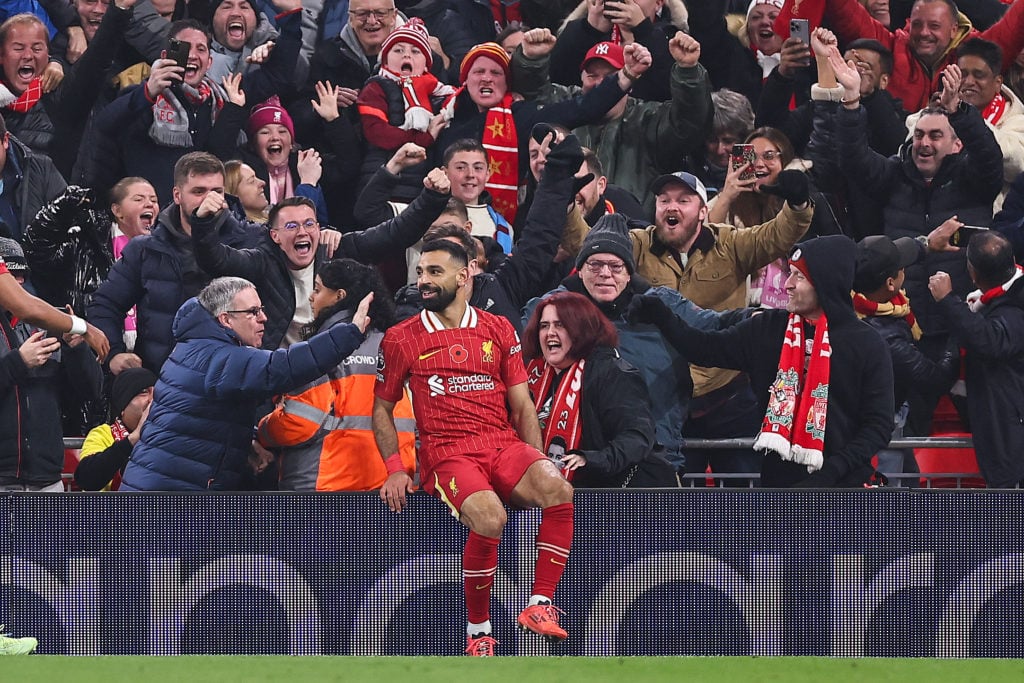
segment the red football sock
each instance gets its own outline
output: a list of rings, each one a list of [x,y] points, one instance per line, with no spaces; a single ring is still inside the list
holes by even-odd
[[[569,554],[573,533],[573,523],[574,505],[570,502],[542,509],[542,517],[537,536],[538,553],[533,590],[533,595],[542,595],[552,599],[555,589],[564,571]]]
[[[462,557],[464,585],[468,621],[472,623],[481,623],[489,620],[489,611],[491,591],[496,571],[499,539],[484,536],[471,531],[465,545]]]

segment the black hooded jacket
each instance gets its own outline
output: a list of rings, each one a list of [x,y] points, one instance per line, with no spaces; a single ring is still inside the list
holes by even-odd
[[[893,427],[893,374],[887,346],[876,331],[855,316],[850,293],[855,270],[856,244],[847,237],[834,235],[817,238],[799,244],[826,319],[832,348],[823,468],[809,476],[806,466],[782,460],[775,452],[767,452],[764,461],[761,482],[766,487],[810,486],[819,487],[859,486],[872,475],[871,457],[888,443]],[[660,325],[669,341],[692,362],[705,366],[729,368],[747,371],[763,411],[767,409],[768,390],[776,375],[789,317],[787,311],[779,309],[762,312],[730,328],[714,332],[700,332],[675,320],[661,321]]]
[[[993,300],[975,314],[959,296],[951,294],[938,301],[937,307],[960,344],[966,349],[965,366],[968,411],[979,467],[989,488],[1012,488],[1024,481],[1024,461],[1021,457],[1021,447],[1024,442],[1024,409],[1021,398],[1024,394],[1024,279],[1017,279],[1005,294]]]

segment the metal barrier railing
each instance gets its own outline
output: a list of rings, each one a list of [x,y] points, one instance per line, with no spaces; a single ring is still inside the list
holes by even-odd
[[[921,472],[919,473],[887,474],[890,481],[898,485],[911,486],[924,480],[926,488],[932,488],[936,482],[944,484],[942,488],[964,488],[966,484],[971,484],[970,488],[979,488],[974,481],[979,479],[978,472]],[[973,440],[968,437],[906,437],[890,441],[889,448],[900,449],[929,448],[949,449],[958,448],[973,448]],[[759,479],[759,473],[691,473],[680,475],[684,485],[696,489],[698,483],[713,479],[718,487],[725,487],[729,480],[744,481],[748,487],[754,487]],[[685,439],[684,448],[716,449],[753,448],[754,438],[745,438],[711,439]],[[80,449],[84,441],[82,437],[74,438],[64,437],[64,449]],[[72,477],[66,473],[64,478],[68,484]],[[946,481],[953,482],[953,486],[945,485]]]
[[[890,484],[901,486],[919,487],[923,479],[925,488],[979,488],[980,476],[977,472],[930,472],[887,474]],[[907,437],[891,440],[888,448],[897,449],[936,448],[940,449],[973,448],[973,440],[969,437],[947,437]],[[759,473],[687,473],[680,476],[684,486],[694,488],[703,487],[702,483],[712,479],[717,487],[724,487],[733,481],[743,482],[747,487],[754,487],[759,479]],[[713,439],[685,439],[684,448],[692,449],[696,448],[714,450],[740,448],[752,448],[754,441],[753,437],[747,438]]]

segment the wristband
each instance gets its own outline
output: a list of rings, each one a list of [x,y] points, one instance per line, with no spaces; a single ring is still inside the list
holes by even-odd
[[[632,82],[638,81],[641,76],[631,73],[624,65],[621,70],[622,74],[629,80]]]
[[[858,95],[857,97],[849,100],[844,97],[840,101],[843,105],[847,105],[858,104],[862,98]]]
[[[85,320],[77,316],[71,315],[71,326],[69,333],[77,335],[84,335],[87,331],[87,324]]]
[[[389,476],[398,472],[405,472],[405,467],[403,462],[399,453],[394,453],[383,460]]]

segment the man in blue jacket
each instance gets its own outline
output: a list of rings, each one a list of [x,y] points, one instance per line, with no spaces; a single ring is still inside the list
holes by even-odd
[[[215,279],[179,309],[172,328],[176,344],[159,376],[147,421],[122,477],[121,491],[238,490],[246,478],[257,406],[273,395],[288,392],[327,373],[361,345],[368,322],[367,313],[372,294],[362,300],[350,324],[339,324],[285,350],[269,351],[259,349],[267,317],[253,283],[241,278],[225,277]]]

